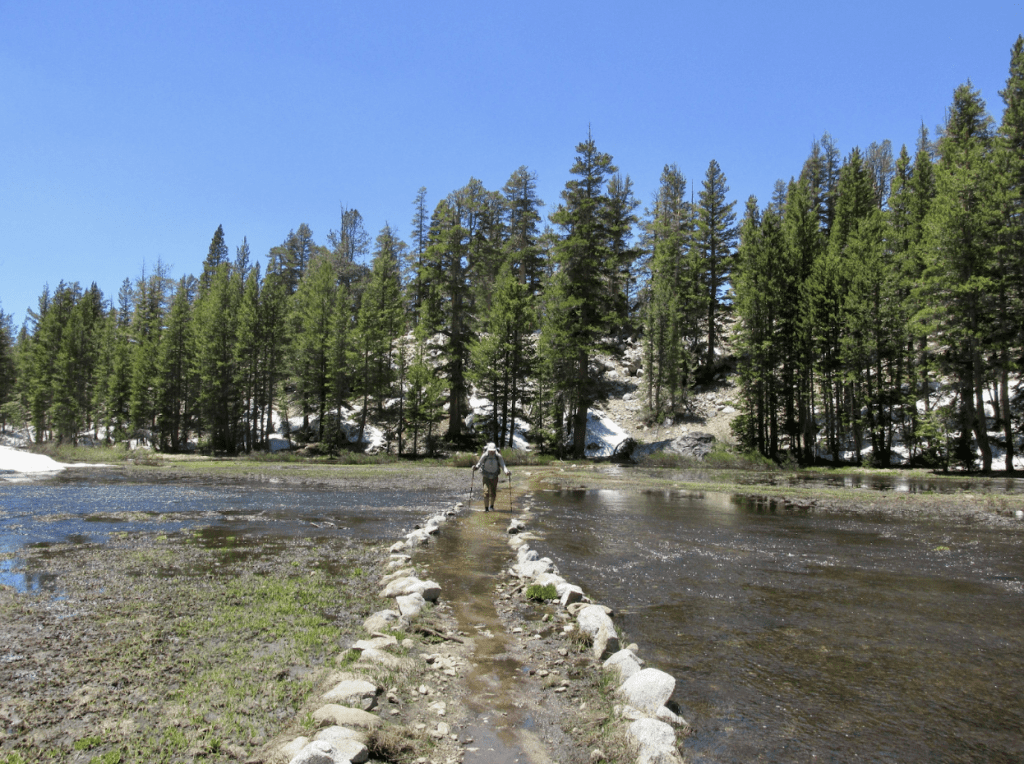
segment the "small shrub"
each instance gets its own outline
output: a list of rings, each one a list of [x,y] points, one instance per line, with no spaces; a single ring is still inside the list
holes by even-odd
[[[558,596],[556,588],[553,584],[542,585],[532,584],[526,589],[526,598],[533,600],[544,600],[557,599]]]
[[[469,453],[457,452],[447,460],[447,465],[451,467],[471,467],[477,463],[478,457],[475,453]]]

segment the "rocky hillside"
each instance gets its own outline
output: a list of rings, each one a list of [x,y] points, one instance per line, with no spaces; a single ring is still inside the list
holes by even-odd
[[[668,440],[675,440],[689,433],[702,432],[711,434],[719,441],[729,444],[735,444],[730,422],[738,415],[737,402],[739,391],[730,373],[725,369],[715,375],[710,385],[697,386],[689,413],[649,424],[644,423],[645,386],[641,343],[635,339],[625,343],[621,354],[602,356],[598,360],[603,367],[609,393],[607,400],[595,407],[598,413],[613,421],[638,443],[655,443]]]

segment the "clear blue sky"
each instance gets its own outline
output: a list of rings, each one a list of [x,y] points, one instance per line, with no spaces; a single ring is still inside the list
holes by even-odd
[[[776,179],[797,175],[814,139],[829,130],[843,153],[886,139],[913,147],[921,122],[934,131],[959,84],[971,79],[998,120],[1012,43],[1024,29],[1024,2],[683,2],[522,0],[518,2],[221,2],[0,0],[0,307],[20,323],[47,283],[95,281],[110,299],[123,281],[162,258],[174,277],[199,271],[214,231],[222,224],[232,256],[244,235],[258,259],[305,221],[319,244],[339,225],[340,205],[359,209],[372,239],[387,221],[407,238],[417,189],[427,187],[429,207],[474,176],[495,190],[522,164],[539,174],[538,192],[551,212],[569,175],[577,145],[591,129],[599,150],[610,153],[647,207],[665,163],[676,163],[697,189],[711,158],[721,163],[739,212],[750,193],[767,202]]]

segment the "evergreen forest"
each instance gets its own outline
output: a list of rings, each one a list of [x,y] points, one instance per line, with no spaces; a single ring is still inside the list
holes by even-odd
[[[303,417],[298,438],[334,450],[362,441],[369,425],[383,429],[390,452],[413,455],[492,441],[511,446],[514,422],[524,422],[535,449],[578,457],[584,455],[587,411],[607,393],[599,358],[628,337],[642,341],[644,412],[649,421],[686,415],[695,388],[726,369],[740,381],[741,411],[733,430],[743,446],[778,461],[891,464],[1012,470],[1024,418],[1024,36],[1013,45],[998,125],[970,81],[956,89],[934,137],[923,126],[911,145],[895,151],[889,139],[843,152],[827,132],[811,144],[806,161],[763,202],[752,196],[741,206],[730,198],[725,169],[711,160],[702,180],[691,184],[674,163],[666,165],[648,205],[590,134],[579,144],[560,197],[550,209],[537,196],[537,175],[521,166],[495,191],[473,178],[430,207],[424,187],[414,197],[408,241],[388,225],[371,237],[358,210],[342,208],[338,228],[317,241],[307,224],[299,225],[263,257],[253,256],[244,237],[232,255],[221,227],[214,232],[200,274],[173,278],[161,261],[124,281],[115,296],[73,282],[45,288],[20,329],[0,310],[0,425],[31,426],[37,442],[147,438],[160,450],[235,454],[266,448],[279,411]],[[492,403],[486,422],[470,421],[473,394]]]

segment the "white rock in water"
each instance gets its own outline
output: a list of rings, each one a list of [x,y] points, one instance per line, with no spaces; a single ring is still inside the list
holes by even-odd
[[[671,747],[675,745],[675,732],[668,724],[652,719],[642,719],[633,722],[628,729],[628,734],[641,749]]]
[[[560,591],[560,603],[563,608],[582,600],[584,595],[582,589],[578,586],[571,584],[566,584]]]
[[[670,698],[675,688],[676,679],[665,672],[652,668],[648,668],[640,671],[625,681],[618,691],[625,698],[627,703],[653,717],[657,712]]]
[[[603,667],[609,670],[613,669],[618,672],[620,684],[641,671],[642,667],[642,662],[630,649],[622,649],[612,655],[604,662]]]

